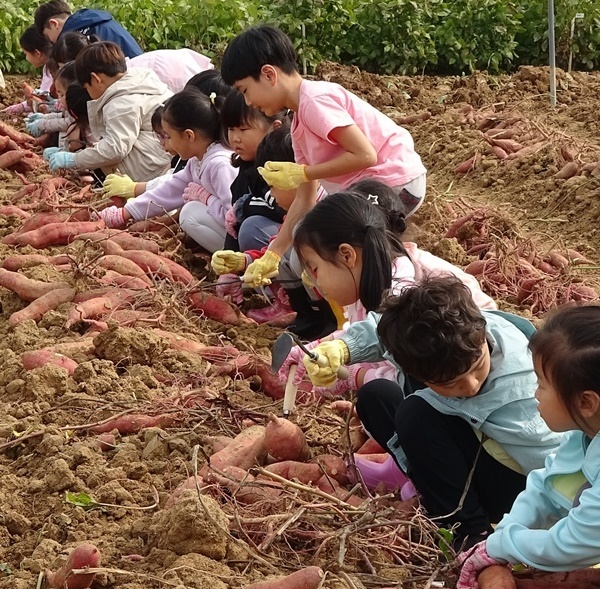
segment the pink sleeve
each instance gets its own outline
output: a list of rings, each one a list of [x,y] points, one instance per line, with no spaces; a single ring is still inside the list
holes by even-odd
[[[207,167],[203,172],[201,182],[204,188],[209,191],[212,195],[207,204],[209,214],[222,225],[225,226],[225,215],[227,211],[231,206],[232,195],[231,192],[231,185],[237,176],[238,170],[232,166],[230,156],[226,155],[217,157],[211,160]]]
[[[328,95],[321,95],[308,100],[303,104],[301,117],[305,127],[322,139],[327,141],[333,145],[337,143],[329,140],[329,135],[334,129],[351,126],[356,124],[356,122],[344,107]]]
[[[40,86],[40,90],[45,91],[49,91],[53,83],[53,79],[49,72],[45,64],[42,71],[42,78]]]
[[[367,363],[361,364],[361,367],[367,370],[364,377],[364,383],[366,383],[378,379],[384,379],[394,381],[396,381],[397,369],[391,362],[385,361],[377,363]]]

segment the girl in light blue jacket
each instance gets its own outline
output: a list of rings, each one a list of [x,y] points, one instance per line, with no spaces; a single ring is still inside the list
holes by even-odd
[[[484,569],[490,566],[521,563],[546,571],[571,571],[600,563],[600,430],[600,305],[560,309],[548,319],[542,329],[532,336],[530,343],[538,385],[535,395],[538,402],[538,410],[550,429],[556,432],[568,432],[555,455],[547,456],[545,468],[529,473],[525,490],[518,496],[512,508],[488,538],[460,557],[463,566],[457,589],[486,588]]]

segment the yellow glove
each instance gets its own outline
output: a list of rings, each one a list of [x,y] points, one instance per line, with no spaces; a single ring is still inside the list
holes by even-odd
[[[306,270],[303,270],[301,274],[301,280],[304,285],[311,288],[315,288],[315,285],[313,280],[309,275]]]
[[[247,259],[244,253],[232,251],[233,250],[219,250],[212,255],[211,262],[212,268],[217,275],[240,272],[246,268]]]
[[[252,287],[261,286],[271,284],[270,278],[276,276],[279,272],[279,268],[280,256],[271,250],[267,250],[262,257],[256,260],[249,265],[242,279],[247,284]]]
[[[304,356],[303,361],[306,371],[312,382],[315,386],[324,387],[330,387],[338,378],[337,372],[342,364],[346,364],[349,359],[349,351],[346,344],[343,340],[338,339],[327,341],[321,343],[311,350],[322,358],[320,363],[315,362],[307,355]],[[323,366],[319,365],[324,357],[327,361],[327,365]]]
[[[134,192],[136,184],[128,175],[109,174],[106,178],[103,184],[103,187],[106,194],[111,197],[116,196],[123,196],[128,198],[135,196]]]
[[[305,171],[306,166],[303,164],[297,164],[293,162],[275,162],[267,161],[264,167],[258,167],[258,171],[262,176],[268,185],[284,190],[292,190],[298,188],[301,184],[309,181]]]

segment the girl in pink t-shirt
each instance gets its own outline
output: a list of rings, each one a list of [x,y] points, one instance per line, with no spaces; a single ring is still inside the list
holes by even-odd
[[[387,292],[396,294],[427,276],[455,275],[469,288],[476,304],[483,309],[497,309],[495,302],[482,291],[476,279],[450,263],[418,248],[415,243],[401,242],[398,238],[406,229],[406,221],[395,194],[390,188],[375,180],[364,180],[349,187],[348,191],[331,195],[315,206],[298,226],[294,238],[294,246],[308,274],[325,296],[344,307],[345,314],[350,324],[365,319],[368,312],[377,310]],[[395,380],[396,370],[389,362],[349,365],[349,378],[337,380],[333,388],[317,388],[317,392],[328,395],[342,394],[349,390],[356,390],[365,383],[378,378]],[[290,364],[297,363],[301,370],[303,351],[294,347],[279,375],[286,380]],[[338,339],[345,332],[341,330],[324,339]],[[310,344],[309,348],[317,345],[320,340]]]

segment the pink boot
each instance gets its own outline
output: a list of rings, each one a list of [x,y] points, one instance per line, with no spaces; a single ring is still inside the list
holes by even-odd
[[[378,485],[383,484],[387,491],[391,491],[400,490],[402,500],[405,501],[417,495],[415,488],[412,483],[400,469],[390,455],[383,463],[378,463],[364,458],[355,453],[354,458],[357,469],[359,470],[365,484],[369,490],[375,490]]]
[[[272,300],[272,304],[266,307],[259,309],[251,309],[246,314],[246,316],[260,324],[270,322],[276,321],[286,316],[290,317],[290,321],[294,319],[293,311],[289,306],[284,304],[276,297]]]

